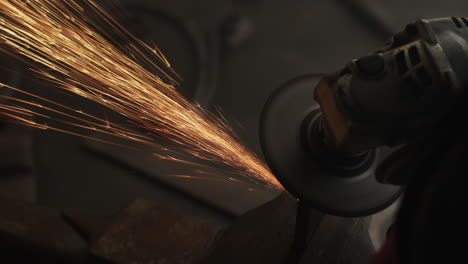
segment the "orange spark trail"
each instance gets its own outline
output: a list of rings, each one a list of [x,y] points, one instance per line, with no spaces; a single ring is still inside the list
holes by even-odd
[[[87,114],[31,94],[34,98],[52,103],[56,109],[46,108],[39,104],[17,100],[12,102],[19,105],[3,105],[0,109],[0,114],[8,115],[28,125],[44,129],[53,129],[63,132],[74,133],[31,121],[29,117],[40,114],[38,110],[43,110],[68,117],[73,113],[74,123],[58,120],[66,124],[100,132],[146,144],[150,144],[159,139],[165,139],[175,144],[178,153],[229,166],[246,180],[272,188],[283,188],[268,169],[259,159],[236,140],[230,127],[221,120],[203,110],[200,106],[191,103],[177,92],[174,87],[177,83],[172,76],[176,76],[169,63],[158,49],[150,47],[125,30],[115,19],[94,0],[84,0],[79,2],[75,0],[1,0],[0,5],[0,41],[8,47],[4,52],[28,58],[35,67],[35,72],[58,87],[98,103],[128,118],[146,133],[137,132],[133,130]],[[119,45],[111,40],[112,36],[103,25],[122,38],[128,39],[133,44]],[[147,51],[151,51],[155,58],[146,56]],[[1,84],[2,88],[15,89]],[[99,17],[100,21],[96,22],[95,17]]]

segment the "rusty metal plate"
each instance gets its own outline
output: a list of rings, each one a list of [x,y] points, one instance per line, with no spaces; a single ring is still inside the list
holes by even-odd
[[[218,224],[206,219],[185,214],[180,211],[162,206],[155,202],[139,199],[134,202],[119,214],[93,246],[91,250],[94,255],[118,264],[151,264],[155,263],[164,264],[173,264],[192,263],[208,254],[211,245],[222,229]]]

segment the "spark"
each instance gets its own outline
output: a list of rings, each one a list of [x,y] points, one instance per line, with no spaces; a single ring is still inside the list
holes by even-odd
[[[88,136],[33,121],[30,116],[39,116],[57,121],[63,124],[91,131],[96,131],[120,138],[151,145],[160,140],[168,140],[173,146],[169,153],[176,152],[188,157],[194,157],[233,168],[246,181],[272,188],[283,188],[265,165],[251,152],[239,142],[225,120],[202,109],[198,104],[190,102],[175,90],[179,78],[170,66],[169,62],[158,48],[149,46],[134,36],[123,27],[103,8],[94,0],[27,0],[1,0],[0,5],[0,40],[7,48],[0,46],[0,50],[13,55],[28,59],[38,75],[57,87],[98,103],[128,118],[135,127],[114,124],[106,118],[99,118],[86,113],[80,109],[72,109],[62,104],[31,94],[26,94],[37,100],[52,104],[54,108],[46,107],[41,104],[15,99],[10,102],[23,106],[1,105],[0,114],[9,116],[24,124],[42,129],[49,129],[84,137]],[[172,154],[162,155],[154,154],[160,158],[189,165],[190,161],[177,158]],[[121,45],[115,40],[116,36],[128,40],[132,44]],[[22,93],[26,92],[1,84],[2,89],[13,89]],[[59,116],[58,118],[39,113],[45,111]],[[67,121],[63,118],[72,118],[73,122]],[[149,50],[153,57],[146,56]]]

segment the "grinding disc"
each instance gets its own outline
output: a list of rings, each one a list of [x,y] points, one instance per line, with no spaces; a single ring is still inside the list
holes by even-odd
[[[315,156],[306,148],[301,132],[305,119],[314,111],[320,112],[319,104],[313,99],[314,89],[320,80],[315,76],[304,76],[290,81],[284,85],[269,98],[262,113],[260,137],[264,155],[272,171],[278,179],[289,192],[309,206],[333,215],[351,217],[366,216],[382,210],[391,204],[400,196],[401,187],[383,184],[377,181],[375,175],[376,166],[391,152],[388,148],[375,149],[373,161],[362,171],[352,176],[344,177],[333,171],[325,168]]]

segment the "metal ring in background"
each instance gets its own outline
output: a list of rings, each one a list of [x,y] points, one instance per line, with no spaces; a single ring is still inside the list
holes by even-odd
[[[147,15],[156,19],[157,18],[164,20],[178,32],[182,34],[191,48],[195,58],[195,63],[194,67],[196,74],[195,85],[192,91],[188,97],[202,106],[206,108],[210,106],[215,91],[216,85],[218,58],[218,39],[209,34],[206,38],[195,23],[189,20],[156,8],[149,8],[145,6],[132,4],[126,7],[131,15]],[[162,40],[152,39],[143,36],[142,39],[146,42],[151,40],[157,45]],[[170,62],[172,58],[168,58]],[[182,85],[182,89],[185,87]]]

